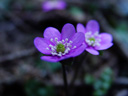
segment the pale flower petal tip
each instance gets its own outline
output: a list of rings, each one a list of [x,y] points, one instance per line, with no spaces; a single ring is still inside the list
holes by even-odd
[[[46,28],[44,32],[44,38],[36,37],[37,39],[34,40],[35,47],[42,53],[46,55],[47,56],[42,56],[41,59],[47,61],[53,62],[57,62],[68,58],[74,57],[79,55],[84,51],[85,47],[85,45],[83,43],[85,39],[85,38],[84,34],[80,32],[78,33],[76,33],[75,28],[72,24],[68,23],[67,25],[66,23],[62,29],[62,30],[61,34],[56,28],[50,27]]]
[[[113,39],[112,35],[108,33],[103,33],[99,34],[99,25],[97,21],[95,20],[90,20],[87,24],[85,28],[86,31],[84,32],[85,38],[85,45],[87,45],[87,48],[86,46],[85,50],[94,55],[99,55],[98,49],[99,50],[105,50],[111,47],[112,45],[113,47],[113,42],[112,44]],[[82,30],[83,30],[83,25],[79,24],[78,26],[77,24],[77,31]]]

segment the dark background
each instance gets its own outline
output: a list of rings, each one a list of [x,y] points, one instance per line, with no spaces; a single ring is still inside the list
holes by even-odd
[[[43,38],[43,33],[44,29],[50,26],[57,28],[61,31],[62,28],[65,23],[71,23],[75,26],[79,22],[85,25],[89,20],[94,19],[98,21],[100,25],[100,32],[105,32],[109,33],[113,35],[113,39],[114,45],[109,49],[104,51],[98,56],[94,56],[86,52],[82,54],[74,59],[74,63],[70,66],[66,66],[67,72],[68,83],[70,84],[69,88],[69,92],[70,96],[128,96],[128,0],[66,0],[67,6],[64,10],[52,10],[45,13],[42,8],[43,0],[0,0],[0,96],[65,96],[62,76],[61,63],[52,63],[40,60],[41,53],[35,48],[33,42],[34,38],[38,36]]]

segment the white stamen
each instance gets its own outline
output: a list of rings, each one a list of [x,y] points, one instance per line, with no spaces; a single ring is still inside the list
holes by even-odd
[[[101,39],[99,38],[102,36],[100,36],[98,31],[96,31],[93,35],[91,31],[90,31],[86,33],[85,36],[86,40],[85,38],[86,43],[90,46],[94,46],[92,47],[96,46],[100,46]],[[90,38],[94,38],[95,40],[96,41],[90,40]]]
[[[64,43],[64,40],[61,41]]]
[[[72,43],[74,42],[70,41],[68,42]]]
[[[66,50],[65,51],[64,53],[66,53],[64,54],[68,53],[68,49]]]
[[[50,50],[51,50],[51,53],[53,56],[56,55],[60,57],[68,53],[69,53],[69,52],[71,49],[73,41],[69,40],[71,41],[67,41],[70,39],[66,38],[65,37],[65,41],[64,39],[60,41],[59,42],[57,36],[53,41],[53,38],[52,38],[49,40],[53,42],[55,39],[56,45],[49,44],[51,45],[48,46],[50,47],[45,49]],[[57,44],[63,44],[65,48],[65,50],[62,54],[62,52],[58,52],[56,51],[57,47]],[[75,50],[76,46],[75,45],[72,49],[74,48]],[[88,39],[87,38],[87,40],[88,40]]]
[[[57,55],[58,54],[54,52],[50,53],[53,55]]]
[[[66,38],[65,41],[68,41],[68,38]]]
[[[52,47],[51,50],[54,51],[56,50]]]
[[[49,50],[48,46],[46,49]]]
[[[56,41],[57,44],[59,44],[59,41]]]
[[[56,46],[54,46],[54,49],[56,49]]]
[[[75,46],[71,49],[75,49],[77,47]]]
[[[96,36],[98,36],[99,32],[97,31],[93,34]]]
[[[51,43],[49,46],[50,47],[52,47]]]
[[[59,41],[59,43],[62,43],[62,41]]]
[[[53,38],[51,38],[50,41],[53,42]]]
[[[67,54],[65,53],[61,54],[63,55]]]
[[[56,41],[59,39],[56,37],[55,40]]]
[[[59,52],[58,56],[62,56],[62,52]]]
[[[70,46],[70,43],[67,43],[67,46]]]

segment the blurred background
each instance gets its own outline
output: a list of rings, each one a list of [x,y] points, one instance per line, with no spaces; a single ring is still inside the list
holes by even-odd
[[[94,56],[86,52],[77,57],[74,58],[74,63],[69,66],[66,66],[67,71],[67,75],[69,86],[69,96],[128,96],[128,0],[62,0],[64,1],[56,0],[49,1],[47,0],[0,0],[0,96],[65,96],[64,88],[63,84],[61,64],[59,63],[52,63],[40,60],[41,53],[35,48],[33,42],[34,38],[38,36],[43,38],[43,33],[44,29],[50,26],[57,28],[61,31],[62,28],[65,23],[72,23],[75,27],[77,23],[81,23],[85,25],[90,20],[94,19],[98,21],[100,25],[100,32],[105,32],[109,33],[113,35],[114,45],[109,49],[104,51],[98,56]]]

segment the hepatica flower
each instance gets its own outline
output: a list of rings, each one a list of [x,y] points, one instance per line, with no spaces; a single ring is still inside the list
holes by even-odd
[[[52,1],[48,0],[44,2],[43,1],[42,8],[44,11],[58,10],[62,10],[66,8],[66,2],[65,2],[61,0],[54,0]]]
[[[42,56],[41,59],[44,60],[52,62],[57,62],[64,59],[77,56],[81,54],[84,50],[85,48],[85,44],[83,44],[83,43],[85,39],[84,34],[82,32],[78,32],[76,33],[74,26],[71,24],[67,23],[67,25],[66,23],[62,29],[61,34],[56,28],[50,27],[46,28],[43,35],[44,35],[44,38],[38,37],[37,36],[34,40],[34,44],[37,49],[42,53],[46,55],[47,56]]]
[[[86,44],[85,50],[94,55],[99,55],[98,49],[99,50],[104,50],[109,48],[113,45],[112,40],[112,35],[107,33],[100,33],[99,35],[99,26],[98,22],[94,20],[90,20],[87,24],[85,29],[84,25],[80,24],[81,23],[77,24],[77,32],[83,32],[85,35],[85,46]]]

